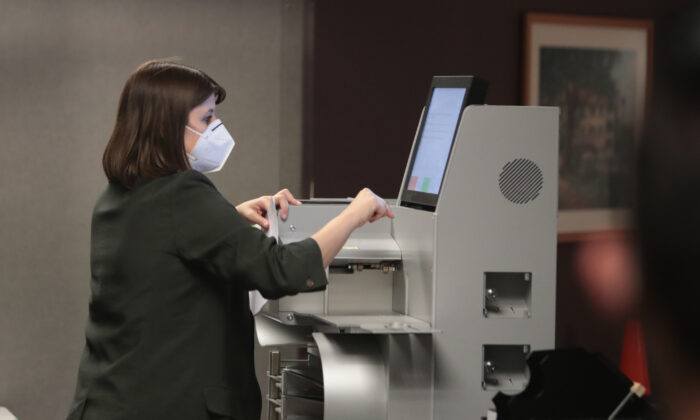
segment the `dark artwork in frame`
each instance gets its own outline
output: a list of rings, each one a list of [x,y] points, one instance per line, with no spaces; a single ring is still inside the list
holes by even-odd
[[[636,87],[635,72],[636,52],[632,50],[613,50],[574,48],[540,47],[540,72],[539,105],[560,107],[560,173],[559,210],[607,208],[628,208],[632,203],[632,176],[635,140],[634,136],[635,96]]]

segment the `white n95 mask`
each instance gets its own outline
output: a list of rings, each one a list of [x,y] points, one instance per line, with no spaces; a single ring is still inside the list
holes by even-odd
[[[220,119],[217,119],[209,124],[203,134],[186,125],[185,128],[194,133],[200,136],[191,152],[187,154],[191,168],[204,173],[209,173],[219,171],[224,165],[235,144],[236,143],[223,124]]]

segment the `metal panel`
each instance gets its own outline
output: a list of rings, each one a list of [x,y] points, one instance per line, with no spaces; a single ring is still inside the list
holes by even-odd
[[[435,336],[435,406],[434,415],[435,419],[478,418],[485,415],[497,390],[483,390],[481,384],[483,373],[483,346],[501,344],[530,345],[533,350],[554,347],[557,184],[558,110],[554,108],[531,107],[471,106],[464,111],[437,210],[437,254],[435,324],[443,333]],[[531,272],[531,318],[486,318],[483,314],[485,276],[486,272]],[[517,204],[507,200],[499,188],[499,174],[507,163],[520,157],[538,164],[544,179],[542,190],[537,198],[525,204]]]
[[[430,334],[438,332],[430,324],[418,319],[399,314],[391,314],[387,315],[356,315],[350,316],[328,315],[312,315],[316,318],[345,333],[352,334],[361,334],[365,333],[378,334]]]
[[[433,376],[433,337],[429,335],[406,334],[404,335],[390,335],[386,336],[388,351],[387,363],[389,367],[389,420],[424,420],[432,418]]]
[[[285,243],[293,242],[310,236],[331,220],[337,216],[345,209],[346,205],[342,204],[321,204],[307,203],[300,206],[290,206],[287,220],[279,220],[279,232],[281,240]],[[391,231],[391,220],[385,218],[372,223],[367,223],[360,228],[354,231],[349,239],[379,237],[389,235]]]
[[[436,247],[435,240],[436,217],[434,213],[403,207],[391,207],[395,214],[393,229],[393,234],[402,251],[402,270],[405,284],[406,302],[406,314],[430,323],[433,321],[433,308],[434,268]]]
[[[348,420],[352,419],[375,420],[387,420],[388,379],[381,347],[377,337],[370,335],[337,335],[314,333],[313,336],[317,344],[322,361],[324,390],[324,420]]]
[[[391,235],[391,229],[390,222],[386,221],[383,226],[386,230],[383,232],[369,232],[357,231],[353,233],[335,258],[332,264],[348,262],[368,262],[397,261],[401,260],[401,250],[396,242]],[[290,243],[300,241],[307,238],[323,226],[322,224],[311,226],[304,224],[302,227],[310,230],[302,232],[297,231],[286,233],[282,238],[282,243]],[[296,213],[301,213],[307,208],[296,210]],[[302,219],[302,217],[296,217],[295,219]]]
[[[313,344],[313,340],[311,336],[312,328],[307,326],[292,326],[286,325],[276,320],[265,314],[259,314],[254,317],[256,334],[260,345],[264,347],[273,346],[300,345],[304,346],[309,344]]]
[[[325,305],[325,291],[317,291],[319,292],[305,293],[300,293],[296,295],[282,298],[278,300],[278,309],[280,312],[293,311],[304,313],[323,313]]]

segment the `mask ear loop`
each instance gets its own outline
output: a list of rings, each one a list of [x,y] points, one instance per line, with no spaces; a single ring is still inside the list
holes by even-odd
[[[196,134],[201,138],[203,135],[203,133],[201,133],[195,130],[187,125],[185,125],[185,128],[191,132],[195,133]],[[188,153],[186,153],[187,156],[190,160],[194,161],[198,161],[197,157],[192,154]]]
[[[196,134],[201,137],[203,136],[203,133],[201,133],[195,130],[187,125],[186,124],[185,128],[190,131]]]

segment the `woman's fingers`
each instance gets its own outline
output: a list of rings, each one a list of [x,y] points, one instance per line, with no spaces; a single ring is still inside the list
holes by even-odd
[[[370,217],[369,222],[371,223],[383,217],[388,217],[393,219],[394,215],[390,208],[384,201],[384,200],[378,197],[381,202],[375,210],[374,214]]]
[[[284,189],[276,193],[274,197],[275,198],[277,207],[280,209],[280,215],[283,220],[286,220],[288,213],[288,209],[290,204],[295,205],[301,205],[302,203],[294,197],[288,189]]]
[[[286,220],[286,219],[288,215],[289,204],[286,197],[282,196],[281,196],[277,198],[277,204],[280,210],[279,213],[282,220]]]
[[[264,215],[269,204],[270,196],[263,196],[258,198],[247,201],[236,206],[236,210],[251,224],[257,224],[266,229],[268,228],[269,224],[263,215]]]
[[[263,217],[261,213],[257,212],[252,212],[248,215],[247,219],[253,224],[257,224],[261,226],[265,230],[269,228],[269,224],[268,220],[264,217]]]
[[[275,194],[275,198],[282,197],[283,197],[287,200],[289,204],[296,205],[301,205],[302,203],[293,196],[291,192],[287,189],[284,189]]]
[[[291,192],[287,189],[282,190],[283,194],[284,192],[285,197],[290,204],[295,205],[301,205],[302,203],[293,196]]]
[[[393,219],[395,218],[395,216],[393,212],[389,206],[385,203],[386,211],[385,215],[390,218]]]
[[[354,199],[350,206],[360,209],[361,218],[358,227],[363,225],[366,222],[373,222],[383,217],[387,217],[394,218],[394,214],[384,200],[368,188],[363,188]]]

